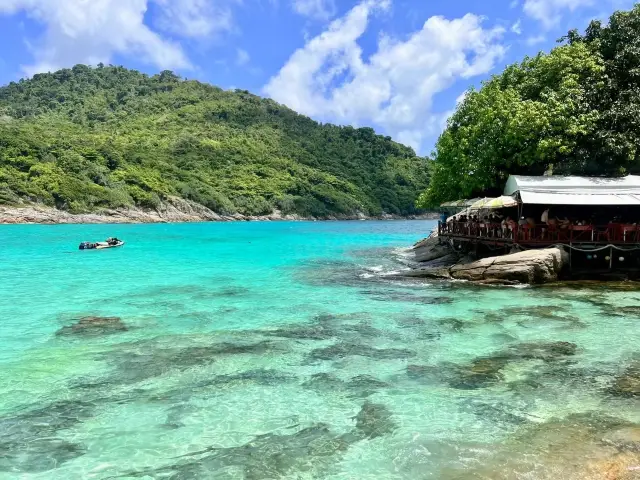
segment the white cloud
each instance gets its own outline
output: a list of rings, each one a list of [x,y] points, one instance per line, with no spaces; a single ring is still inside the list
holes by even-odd
[[[335,0],[293,0],[292,3],[293,8],[298,14],[320,20],[327,20],[335,16],[336,12]]]
[[[545,28],[549,29],[557,25],[565,11],[572,12],[580,8],[590,6],[594,4],[595,0],[525,0],[523,8],[524,12],[529,16],[541,22]]]
[[[278,74],[271,79],[264,89],[266,94],[296,110],[315,117],[356,125],[375,124],[397,138],[417,148],[421,145],[424,138],[438,133],[450,112],[432,113],[432,106],[435,95],[445,90],[458,80],[487,73],[504,54],[506,49],[498,42],[504,29],[484,29],[480,18],[470,13],[459,19],[448,20],[439,16],[429,18],[420,30],[401,41],[384,35],[380,37],[377,50],[369,59],[364,59],[358,40],[367,29],[370,16],[378,11],[389,7],[389,2],[377,0],[366,0],[355,7],[343,17],[333,21],[326,31],[307,42],[305,46],[294,53]]]
[[[514,24],[513,24],[511,28],[511,32],[517,35],[521,35],[522,33],[522,31],[521,20],[519,20]]]
[[[206,37],[218,32],[231,30],[233,26],[233,21],[230,3],[210,0],[154,0],[161,8],[160,13],[156,21],[157,26],[163,30],[184,37]]]
[[[527,45],[532,46],[542,43],[547,39],[544,35],[537,35],[539,36],[534,36],[527,38],[526,43]]]
[[[5,14],[11,15],[22,11],[45,27],[42,37],[33,42],[29,39],[29,46],[34,56],[35,64],[23,66],[24,72],[29,75],[40,72],[50,71],[80,63],[95,64],[100,62],[109,63],[114,55],[131,56],[162,69],[188,69],[191,65],[181,46],[176,42],[164,37],[144,23],[150,1],[156,2],[157,14],[154,24],[159,28],[180,37],[204,37],[231,28],[232,22],[230,10],[219,5],[230,5],[231,0],[214,5],[212,0],[0,0],[0,15]]]
[[[250,62],[250,56],[246,50],[239,48],[237,49],[236,58],[236,65],[241,66],[243,66]]]

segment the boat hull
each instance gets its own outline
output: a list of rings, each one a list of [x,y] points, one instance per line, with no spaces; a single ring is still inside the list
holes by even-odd
[[[120,242],[114,245],[110,245],[105,243],[100,242],[102,243],[97,244],[96,249],[104,249],[115,248],[123,246],[125,242]]]

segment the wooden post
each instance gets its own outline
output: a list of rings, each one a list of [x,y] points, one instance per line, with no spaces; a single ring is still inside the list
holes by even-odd
[[[613,256],[613,248],[611,245],[610,250],[610,270],[612,270]]]
[[[572,275],[572,257],[573,247],[572,249],[570,245],[569,253],[570,257],[570,272]]]

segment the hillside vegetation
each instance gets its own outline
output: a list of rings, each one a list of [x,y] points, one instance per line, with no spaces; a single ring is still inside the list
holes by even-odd
[[[258,215],[279,211],[317,217],[363,213],[369,215],[414,213],[417,194],[427,186],[426,160],[415,156],[413,150],[377,134],[371,129],[322,125],[271,100],[259,98],[245,91],[225,91],[204,83],[183,80],[167,70],[153,77],[120,67],[79,65],[50,74],[43,74],[0,88],[0,204],[40,203],[77,213],[122,207],[156,208],[166,197],[175,196],[197,202],[218,213]]]
[[[583,35],[574,29],[563,39],[562,44],[547,54],[543,53],[506,68],[504,72],[485,82],[479,91],[470,91],[449,120],[447,128],[437,143],[430,186],[418,201],[421,206],[436,205],[444,201],[491,193],[499,195],[509,174],[540,175],[552,168],[553,174],[576,174],[592,176],[621,175],[640,172],[640,4],[632,10],[613,13],[607,26],[593,20]]]

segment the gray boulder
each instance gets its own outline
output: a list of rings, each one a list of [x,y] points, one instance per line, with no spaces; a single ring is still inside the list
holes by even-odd
[[[450,267],[436,266],[431,265],[403,273],[404,276],[464,280],[481,283],[498,283],[511,284],[515,283],[530,284],[539,284],[557,281],[559,275],[569,260],[568,253],[559,247],[547,248],[549,249],[532,250],[496,257],[491,257],[475,261],[464,260]]]
[[[417,262],[430,262],[437,259],[451,255],[452,251],[448,244],[442,243],[441,245],[437,236],[433,236],[425,239],[415,244],[412,249],[414,256],[414,260]]]

